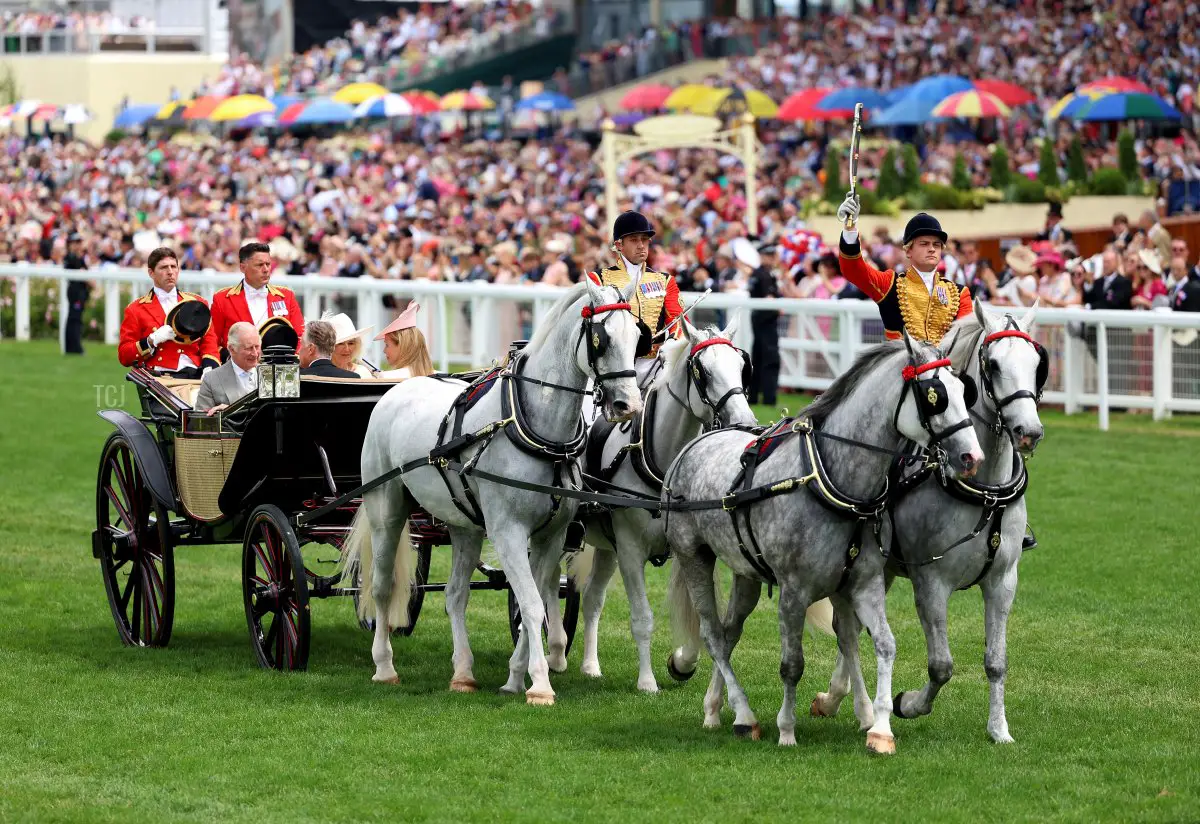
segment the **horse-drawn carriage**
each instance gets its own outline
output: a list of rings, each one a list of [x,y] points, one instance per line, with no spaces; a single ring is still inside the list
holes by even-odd
[[[302,377],[293,369],[278,369],[277,378],[213,416],[191,408],[199,382],[165,379],[139,367],[127,374],[141,398],[141,418],[115,408],[99,414],[117,428],[103,445],[97,481],[97,521],[91,552],[100,562],[106,591],[120,639],[127,645],[161,647],[169,644],[175,607],[174,550],[180,546],[241,543],[244,608],[255,657],[264,668],[305,669],[310,655],[310,599],[359,594],[356,580],[344,580],[338,558],[359,503],[361,444],[373,409],[395,381]],[[449,543],[444,526],[421,512],[409,519],[414,558],[408,625],[395,632],[410,635],[416,623],[426,592],[445,590],[445,584],[428,582],[432,547]],[[510,590],[504,571],[481,563],[471,589]],[[580,601],[570,581],[564,577],[560,587],[568,633],[572,635]],[[521,621],[509,590],[509,614],[514,640]]]

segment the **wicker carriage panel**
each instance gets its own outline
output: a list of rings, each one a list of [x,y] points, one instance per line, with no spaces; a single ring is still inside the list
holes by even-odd
[[[218,506],[218,499],[241,442],[239,437],[202,438],[181,436],[174,439],[176,477],[181,501],[184,509],[189,516],[199,521],[215,521],[224,517]]]

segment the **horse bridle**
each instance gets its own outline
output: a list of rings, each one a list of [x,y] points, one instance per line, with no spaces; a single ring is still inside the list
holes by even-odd
[[[716,429],[721,427],[720,412],[728,401],[738,395],[745,395],[747,379],[751,369],[749,358],[746,352],[738,348],[731,340],[723,338],[711,338],[692,346],[687,357],[686,366],[688,380],[685,399],[678,398],[668,385],[667,389],[673,399],[691,413],[690,397],[693,386],[701,402],[712,411],[713,418],[709,426]],[[716,402],[712,401],[707,392],[707,372],[702,367],[699,361],[699,355],[704,349],[716,345],[727,345],[738,351],[743,360],[742,385],[733,387],[726,391]]]
[[[580,341],[585,343],[588,363],[595,380],[596,401],[598,406],[603,396],[603,385],[606,381],[628,378],[636,378],[636,370],[632,369],[604,373],[600,372],[599,361],[609,346],[609,337],[603,320],[598,322],[594,319],[600,315],[616,311],[632,312],[632,305],[626,301],[598,306],[589,305],[582,308],[581,313],[583,320],[581,324]]]
[[[945,439],[957,432],[971,426],[969,415],[959,422],[939,432],[934,429],[931,418],[944,412],[948,406],[949,396],[944,384],[937,376],[937,371],[944,367],[952,371],[950,358],[941,358],[924,364],[918,365],[911,360],[902,371],[903,380],[911,390],[921,426],[930,436],[928,447],[932,448]],[[898,420],[901,410],[909,393],[902,392],[894,414],[893,425],[899,430]],[[930,372],[934,373],[928,378],[918,379],[921,375]]]
[[[980,416],[980,420],[997,432],[1008,428],[1003,409],[1019,399],[1031,399],[1036,405],[1040,402],[1048,375],[1048,354],[1041,344],[1019,328],[1012,316],[1007,315],[1005,329],[988,334],[980,345],[978,354],[980,375],[984,391],[996,413],[997,419],[994,423],[988,422]],[[991,371],[988,364],[987,351],[991,344],[1007,338],[1015,338],[1028,342],[1039,355],[1039,364],[1035,377],[1035,391],[1020,389],[1002,398],[997,398]]]

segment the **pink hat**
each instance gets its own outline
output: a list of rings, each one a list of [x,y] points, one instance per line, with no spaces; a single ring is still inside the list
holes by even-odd
[[[1065,268],[1065,261],[1061,254],[1055,251],[1040,253],[1035,262],[1036,266],[1045,263],[1051,264],[1061,271]]]
[[[380,340],[390,333],[417,326],[416,325],[416,315],[421,306],[414,301],[379,334],[374,340]]]

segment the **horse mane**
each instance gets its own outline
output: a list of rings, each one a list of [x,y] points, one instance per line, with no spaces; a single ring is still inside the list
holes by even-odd
[[[985,329],[973,313],[954,322],[942,341],[949,341],[950,346],[944,355],[951,360],[954,370],[961,374],[966,371],[984,333]]]
[[[887,341],[862,352],[849,369],[835,380],[830,387],[802,412],[803,416],[819,422],[829,415],[843,401],[856,390],[870,372],[884,360],[905,350],[903,341]],[[920,355],[927,355],[929,346],[913,341],[914,350]]]
[[[581,281],[571,287],[565,295],[551,308],[540,322],[533,336],[526,347],[526,351],[531,352],[537,351],[555,329],[567,310],[587,291],[587,284]]]
[[[676,366],[685,359],[685,353],[691,346],[690,341],[685,337],[683,338],[670,338],[660,345],[659,355],[663,362],[663,367],[653,381],[652,388],[658,389],[668,384]]]

